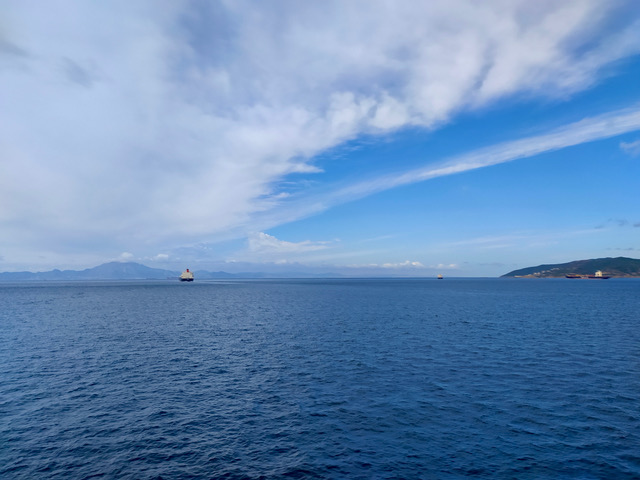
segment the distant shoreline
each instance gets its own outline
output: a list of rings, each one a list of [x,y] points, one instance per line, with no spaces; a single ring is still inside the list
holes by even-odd
[[[612,278],[640,278],[640,260],[626,257],[617,257],[615,258],[608,257],[583,260],[578,260],[560,264],[547,264],[515,270],[506,274],[501,277],[516,278],[564,278],[568,275],[574,275],[582,277],[594,276],[598,271],[603,275]],[[574,280],[580,278],[571,278]]]

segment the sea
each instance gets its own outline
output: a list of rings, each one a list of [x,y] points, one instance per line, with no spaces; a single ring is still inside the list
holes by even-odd
[[[165,281],[0,284],[0,479],[636,479],[640,478],[640,280],[494,279],[316,279],[171,282]]]

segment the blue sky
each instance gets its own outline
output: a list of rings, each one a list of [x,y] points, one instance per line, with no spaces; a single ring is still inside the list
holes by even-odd
[[[84,268],[112,260],[137,261],[157,268],[332,273],[351,275],[493,276],[526,266],[608,256],[640,257],[640,9],[635,2],[570,1],[566,2],[491,1],[393,2],[373,1],[309,2],[237,1],[47,2],[2,2],[0,29],[0,229],[0,271]]]

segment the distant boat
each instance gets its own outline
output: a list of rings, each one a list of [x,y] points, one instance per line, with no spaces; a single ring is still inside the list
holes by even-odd
[[[439,274],[437,275],[437,279],[441,280],[443,279],[443,275]]]
[[[578,274],[566,274],[565,277],[569,279],[579,279],[583,278],[583,276]]]
[[[194,281],[194,276],[192,272],[187,268],[180,276],[179,278],[181,282],[190,282]]]

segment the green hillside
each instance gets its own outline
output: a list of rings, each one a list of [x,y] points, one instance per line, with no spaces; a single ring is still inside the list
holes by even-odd
[[[568,274],[591,275],[600,270],[606,275],[614,277],[640,277],[640,259],[635,259],[624,257],[618,257],[614,258],[608,257],[604,258],[574,261],[560,264],[549,264],[515,270],[504,275],[502,277],[555,278],[553,277],[563,277]]]

